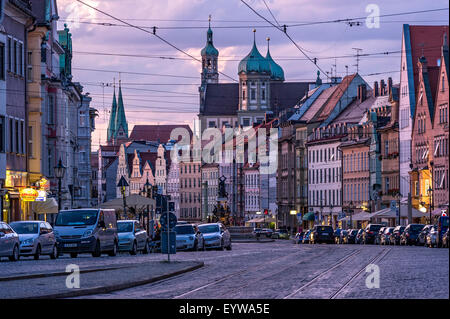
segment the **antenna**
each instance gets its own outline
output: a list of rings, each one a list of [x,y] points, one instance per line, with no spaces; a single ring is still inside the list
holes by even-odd
[[[333,66],[334,66],[335,77],[337,77],[337,60],[335,57],[335,61]]]
[[[358,48],[351,48],[356,51],[356,64],[353,66],[356,66],[356,73],[359,73],[359,68],[360,56],[360,52],[364,49]]]

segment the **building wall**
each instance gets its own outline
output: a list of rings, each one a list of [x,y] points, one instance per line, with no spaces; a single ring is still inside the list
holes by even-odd
[[[193,222],[198,222],[202,220],[201,209],[201,168],[200,170],[201,162],[182,162],[180,165],[180,219]]]

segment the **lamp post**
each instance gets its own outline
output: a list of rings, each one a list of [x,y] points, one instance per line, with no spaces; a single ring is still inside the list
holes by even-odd
[[[334,224],[333,221],[333,206],[334,205],[330,204],[330,219],[328,224],[330,225],[330,224]],[[334,226],[336,225],[331,225],[333,226]]]
[[[62,161],[60,157],[57,167],[56,165],[54,168],[54,172],[55,176],[58,180],[58,211],[61,210],[61,197],[62,179],[63,179],[65,174],[66,168],[62,163]]]
[[[119,188],[120,188],[123,200],[123,213],[126,219],[126,202],[125,193],[126,187],[130,186],[129,185],[125,179],[124,176],[122,176],[117,186]]]
[[[433,199],[432,194],[433,190],[431,186],[430,186],[428,190],[427,190],[429,194],[430,198],[429,203],[429,208],[430,220],[430,224],[432,224],[432,212],[434,208],[433,205]]]
[[[150,199],[151,195],[152,186],[149,182],[148,177],[145,184],[144,183],[143,192],[144,192],[146,197]],[[147,210],[145,216],[147,219],[147,233],[150,234],[150,209],[148,204],[147,206]],[[153,221],[153,213],[151,217]]]
[[[351,201],[349,205],[349,209],[348,211],[350,215],[350,227],[353,227],[353,222],[352,218],[353,212],[353,202]]]

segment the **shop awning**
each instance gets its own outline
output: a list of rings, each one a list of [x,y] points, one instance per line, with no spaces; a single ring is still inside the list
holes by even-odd
[[[351,217],[351,220],[354,221],[369,221],[372,216],[374,216],[365,212],[361,212],[361,213],[356,214]],[[350,218],[349,219],[350,221]]]
[[[314,221],[315,219],[315,217],[314,212],[309,212],[303,216],[303,220],[306,221]]]
[[[246,221],[246,223],[260,223],[264,222],[264,218],[256,218]]]
[[[153,199],[142,196],[136,194],[132,194],[132,195],[126,197],[126,203],[127,207],[132,207],[136,209],[137,210],[141,210],[145,209],[148,205],[155,207],[155,200]],[[106,208],[115,209],[119,211],[123,211],[123,198],[117,198],[101,204],[98,207],[102,208]]]
[[[58,212],[58,206],[57,201],[53,198],[47,198],[47,200],[41,202],[37,201],[33,202],[32,203],[31,207],[33,212],[39,214],[57,214]]]

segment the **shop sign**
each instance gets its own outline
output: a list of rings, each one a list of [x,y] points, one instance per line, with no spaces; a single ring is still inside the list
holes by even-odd
[[[20,199],[25,202],[32,202],[36,200],[36,199],[39,195],[38,191],[34,190],[36,189],[28,188],[26,188],[20,191]]]
[[[40,202],[45,202],[47,199],[47,192],[43,190],[39,190],[38,192],[38,196],[36,197],[35,201]]]

